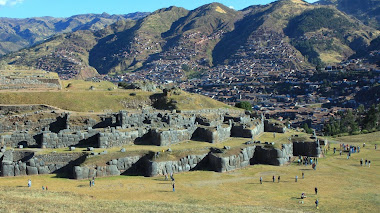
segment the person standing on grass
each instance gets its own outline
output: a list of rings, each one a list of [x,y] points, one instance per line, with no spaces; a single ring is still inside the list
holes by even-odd
[[[48,190],[48,186],[45,187],[46,191]]]
[[[275,181],[275,177],[274,174],[272,178],[274,184]]]
[[[363,166],[363,158],[361,158],[360,161],[360,166]]]
[[[365,166],[367,166],[368,162],[366,158],[365,161]]]
[[[318,199],[316,199],[315,203],[316,205],[317,210],[318,209],[318,205],[319,203]]]
[[[368,167],[370,167],[371,161],[369,159],[368,163]]]
[[[32,182],[29,178],[28,183],[28,187],[30,188],[32,184]]]
[[[262,184],[263,180],[261,176],[260,179],[260,184]]]
[[[304,179],[304,172],[302,172],[302,179]]]
[[[174,193],[175,191],[175,184],[176,183],[172,182],[172,187]]]
[[[377,148],[377,144],[375,144],[375,151]]]
[[[315,192],[316,196],[318,192],[318,188],[316,187],[315,187]]]
[[[280,176],[278,176],[278,183],[280,183]]]
[[[298,180],[298,176],[295,176],[295,182],[299,181]]]
[[[89,180],[89,186],[92,187],[92,182],[93,181]]]

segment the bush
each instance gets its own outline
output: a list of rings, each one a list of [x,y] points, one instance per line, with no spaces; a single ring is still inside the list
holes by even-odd
[[[131,93],[128,95],[132,96],[136,96],[136,93]]]
[[[243,102],[236,103],[235,106],[236,107],[244,109],[250,111],[252,111],[252,106],[250,102],[246,101],[241,101]]]

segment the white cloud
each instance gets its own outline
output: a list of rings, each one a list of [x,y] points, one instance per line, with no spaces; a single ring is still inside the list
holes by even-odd
[[[21,3],[25,0],[0,0],[0,6],[13,6],[17,4]]]
[[[234,7],[233,6],[229,6],[230,9],[234,9]]]

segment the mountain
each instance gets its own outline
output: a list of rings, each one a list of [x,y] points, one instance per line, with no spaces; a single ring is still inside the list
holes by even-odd
[[[42,43],[26,49],[4,56],[1,60],[11,66],[26,66],[58,72],[62,78],[85,78],[100,74],[122,74],[135,72],[147,79],[154,80],[166,80],[198,76],[205,70],[213,69],[217,71],[226,70],[242,70],[263,72],[290,69],[296,70],[313,68],[317,65],[332,64],[337,63],[348,58],[356,53],[365,52],[369,46],[371,41],[380,35],[379,31],[363,24],[360,20],[354,19],[332,6],[327,6],[310,4],[302,0],[280,0],[266,5],[252,6],[240,11],[234,10],[218,3],[207,4],[190,11],[183,8],[175,7],[164,8],[156,11],[139,20],[121,20],[101,30],[82,30],[53,37]]]
[[[380,30],[380,0],[321,0],[319,1],[314,4],[325,5],[332,5],[339,9],[347,14],[351,15],[363,22],[365,24]]]
[[[74,32],[80,30],[89,30],[94,31],[99,30],[118,21],[128,19],[136,20],[146,16],[149,13],[135,13],[124,15],[110,15],[106,13],[101,14],[90,14],[76,15],[68,18],[64,18],[42,17],[21,19],[7,18],[0,18],[0,55],[16,51],[44,41],[55,34]]]

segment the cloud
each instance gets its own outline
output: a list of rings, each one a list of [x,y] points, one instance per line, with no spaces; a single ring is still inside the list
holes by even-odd
[[[230,9],[236,9],[232,6],[229,6]]]
[[[22,3],[24,0],[0,0],[0,6],[12,6]]]

